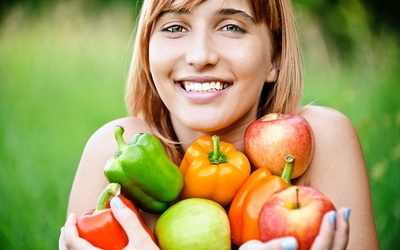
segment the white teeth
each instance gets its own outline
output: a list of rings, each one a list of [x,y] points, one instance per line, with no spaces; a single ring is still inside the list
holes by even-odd
[[[204,83],[192,82],[184,82],[184,87],[186,91],[206,92],[211,91],[216,91],[224,89],[228,87],[230,85],[226,83],[224,84],[220,82],[208,82]]]

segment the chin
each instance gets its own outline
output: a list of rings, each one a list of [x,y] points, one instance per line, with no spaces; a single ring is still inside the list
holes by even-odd
[[[227,126],[227,123],[215,118],[221,115],[206,113],[202,112],[190,111],[189,114],[194,114],[192,115],[182,117],[178,120],[172,119],[175,130],[178,131],[177,129],[188,129],[192,131],[200,132],[205,133],[210,133],[214,131],[217,131]]]

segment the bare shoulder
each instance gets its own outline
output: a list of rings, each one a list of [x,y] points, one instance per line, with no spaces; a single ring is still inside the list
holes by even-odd
[[[334,109],[318,106],[305,106],[300,113],[308,120],[313,130],[315,141],[315,149],[313,159],[302,181],[304,184],[308,184],[330,192],[335,190],[336,186],[333,182],[339,183],[339,180],[333,180],[337,178],[344,182],[342,175],[355,175],[365,171],[365,164],[362,149],[357,132],[350,119],[340,112]],[[328,185],[329,182],[333,185]]]
[[[138,118],[134,117],[123,117],[125,118],[120,118],[107,123],[101,127],[91,136],[90,140],[96,140],[100,139],[101,140],[105,138],[103,137],[110,137],[110,134],[113,139],[114,132],[113,132],[116,126],[120,126],[124,127],[125,132],[124,133],[124,138],[130,138],[135,134],[141,132],[145,133],[150,131],[148,127],[144,122],[144,121]]]
[[[313,130],[315,141],[315,148],[312,161],[305,173],[295,181],[295,184],[301,184],[308,185],[315,188],[330,197],[337,208],[342,207],[350,207],[352,211],[350,238],[348,249],[379,249],[373,214],[371,196],[368,175],[361,144],[356,130],[351,121],[345,115],[338,111],[327,107],[311,106],[305,106],[300,113],[308,120]]]
[[[83,153],[79,167],[81,171],[81,169],[96,170],[100,167],[102,169],[107,159],[114,155],[118,149],[118,145],[115,138],[114,131],[116,126],[121,126],[124,128],[124,132],[123,136],[125,141],[129,142],[133,136],[137,133],[141,132],[145,133],[149,132],[149,130],[145,123],[139,118],[131,117],[125,117],[123,118],[117,119],[107,123],[98,129],[90,138],[87,143]]]
[[[314,130],[323,130],[324,134],[329,133],[328,129],[334,128],[338,129],[341,128],[344,130],[348,129],[352,130],[354,129],[353,125],[347,116],[346,116],[338,110],[326,107],[309,105],[304,107],[299,113],[308,120]]]
[[[146,125],[141,119],[133,117],[123,117],[109,122],[98,129],[90,138],[87,143],[84,151],[82,157],[80,166],[88,160],[91,162],[96,159],[99,161],[105,161],[104,157],[110,157],[115,154],[118,149],[117,143],[114,135],[114,131],[116,126],[121,126],[124,128],[124,132],[123,136],[125,141],[129,142],[133,136],[137,133],[141,132],[146,133],[150,131]],[[84,166],[89,165],[91,168],[94,165],[84,164]]]
[[[69,212],[74,212],[79,215],[83,213],[86,210],[95,206],[98,196],[108,183],[104,175],[104,166],[108,159],[113,156],[118,149],[118,145],[114,135],[114,130],[117,125],[124,127],[125,131],[123,135],[125,141],[130,141],[134,134],[141,132],[149,132],[149,129],[143,121],[137,118],[131,117],[127,117],[115,120],[108,123],[99,128],[89,139],[82,154],[81,158],[75,177],[70,196],[69,204],[68,208]]]
[[[357,132],[351,120],[345,115],[339,111],[331,108],[319,106],[305,106],[300,114],[304,116],[309,122],[312,128],[315,137],[316,151],[314,156],[314,160],[318,160],[322,155],[326,159],[332,157],[336,157],[350,162],[350,158],[346,159],[345,156],[352,156],[360,162],[362,158],[362,164],[364,164],[361,146]]]

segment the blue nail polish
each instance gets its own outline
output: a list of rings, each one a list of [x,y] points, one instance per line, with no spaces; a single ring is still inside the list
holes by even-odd
[[[281,241],[281,245],[284,250],[296,250],[298,246],[297,240],[294,238],[286,238]]]
[[[329,223],[332,225],[334,225],[336,220],[336,211],[331,211],[329,215]]]
[[[345,208],[344,212],[344,216],[346,220],[347,221],[348,221],[351,213],[351,209],[349,208]]]
[[[116,197],[113,197],[111,201],[115,207],[120,208],[126,207],[125,206],[125,205],[122,201],[118,196],[114,196]]]

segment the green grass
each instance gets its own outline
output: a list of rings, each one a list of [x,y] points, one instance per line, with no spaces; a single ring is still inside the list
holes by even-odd
[[[325,48],[315,31],[311,31],[314,24],[305,17],[300,19],[300,29],[304,31],[302,38],[304,45],[304,57],[307,58],[305,65],[305,74],[306,84],[303,103],[313,103],[332,107],[338,109],[350,118],[358,131],[363,148],[371,185],[373,203],[378,233],[381,249],[396,249],[400,244],[400,192],[400,104],[400,77],[398,73],[398,59],[400,54],[399,39],[384,33],[371,37],[366,34],[362,37],[358,37],[359,46],[351,62],[336,61],[330,48]]]
[[[130,55],[129,43],[134,20],[132,7],[111,4],[105,12],[85,12],[76,4],[61,4],[35,17],[26,14],[23,9],[14,9],[0,27],[0,175],[3,179],[0,183],[0,245],[2,249],[56,249],[60,228],[65,220],[69,192],[80,156],[86,141],[97,128],[108,121],[126,115],[123,99],[124,86]],[[322,50],[316,57],[309,48],[320,48],[318,41],[312,41],[312,34],[305,34],[303,39],[305,43],[306,71],[306,88],[303,102],[331,106],[345,113],[354,123],[361,137],[370,176],[378,231],[382,249],[392,249],[399,244],[400,201],[399,188],[400,170],[400,100],[397,95],[400,91],[400,78],[397,74],[396,59],[400,53],[394,38],[387,37],[384,44],[369,42],[370,46],[363,49],[371,53],[355,59],[356,63],[340,64],[324,55]]]
[[[124,83],[129,62],[128,46],[134,19],[124,6],[117,6],[103,13],[84,13],[75,5],[62,6],[36,18],[31,18],[20,10],[12,12],[1,28],[0,39],[0,80],[1,84],[0,97],[0,170],[1,180],[0,233],[0,244],[2,249],[56,249],[60,227],[65,221],[68,197],[76,168],[85,143],[91,134],[100,126],[110,120],[126,115],[123,99]]]

